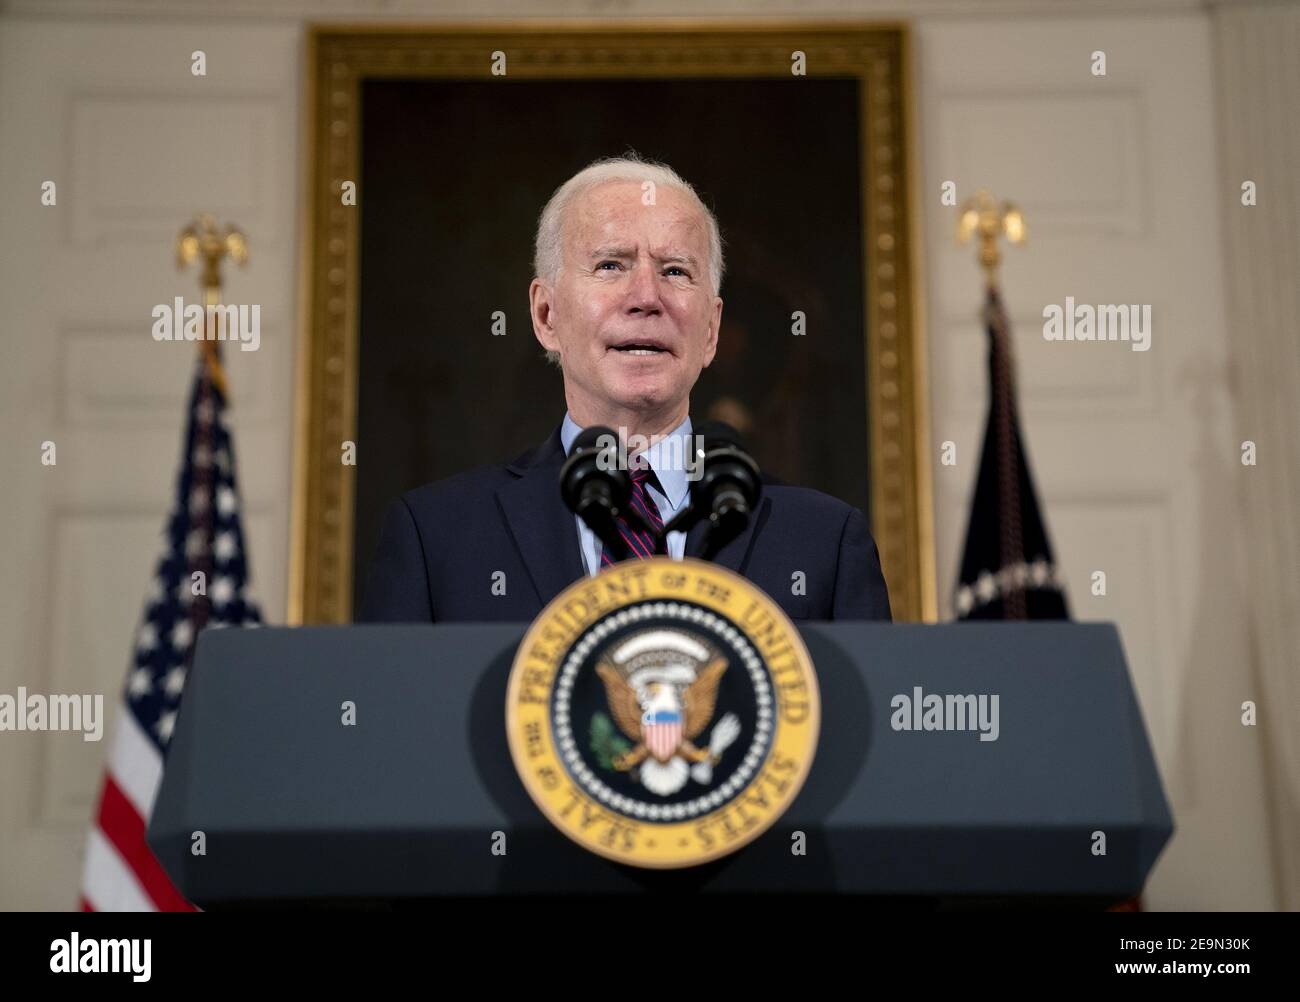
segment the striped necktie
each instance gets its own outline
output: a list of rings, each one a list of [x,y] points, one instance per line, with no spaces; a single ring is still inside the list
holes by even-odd
[[[620,515],[617,519],[617,526],[630,551],[627,558],[647,559],[652,556],[667,555],[666,542],[662,519],[655,503],[646,490],[648,484],[662,493],[662,488],[654,471],[642,457],[635,457],[630,462],[632,489],[630,502],[656,531],[652,533],[640,532],[632,526]],[[605,568],[615,563],[602,546],[600,565]]]

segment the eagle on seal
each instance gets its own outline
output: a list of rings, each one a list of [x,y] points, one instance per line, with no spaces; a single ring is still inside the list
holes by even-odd
[[[713,657],[699,671],[679,657],[621,672],[608,660],[600,660],[595,669],[604,684],[608,705],[615,723],[635,747],[613,760],[615,770],[636,773],[636,777],[650,791],[665,797],[680,790],[690,778],[704,785],[711,781],[713,767],[740,732],[740,721],[734,713],[725,714],[715,727],[705,749],[693,743],[707,727],[715,712],[719,685],[728,665],[726,657]]]

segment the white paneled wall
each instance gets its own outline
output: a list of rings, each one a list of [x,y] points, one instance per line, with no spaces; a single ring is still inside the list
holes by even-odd
[[[172,245],[177,231],[201,209],[244,227],[251,247],[248,268],[227,270],[227,301],[261,305],[261,350],[226,352],[234,405],[231,415],[252,561],[253,590],[272,622],[284,619],[290,484],[301,28],[297,25],[110,22],[88,17],[83,20],[3,20],[0,35],[0,233],[0,328],[8,363],[0,370],[5,516],[0,528],[5,571],[0,578],[0,692],[104,693],[111,725],[174,487],[194,346],[151,340],[152,306],[198,299],[197,274],[177,272]],[[0,761],[0,907],[65,908],[76,905],[82,847],[109,742],[86,743],[76,734],[4,734]],[[207,77],[190,75],[190,54],[197,48],[207,53]],[[57,466],[40,466],[40,442],[56,442]],[[44,180],[57,184],[57,206],[39,204]]]
[[[921,24],[917,38],[934,440],[957,443],[957,466],[934,465],[937,553],[944,615],[949,613],[987,405],[986,337],[980,325],[981,278],[972,249],[955,246],[955,209],[940,205],[942,182],[956,181],[960,201],[982,186],[1019,203],[1028,218],[1029,242],[1005,253],[1002,287],[1015,332],[1023,430],[1075,618],[1118,622],[1179,829],[1147,888],[1150,907],[1274,907],[1258,732],[1239,725],[1240,703],[1253,697],[1243,582],[1236,579],[1241,514],[1234,495],[1241,468],[1229,404],[1229,347],[1224,315],[1223,256],[1215,215],[1219,201],[1210,19],[1192,14],[1160,17],[930,19]],[[1151,350],[1137,353],[1127,343],[1047,342],[1043,336],[1043,308],[1067,299],[1090,304],[1150,304],[1153,313]],[[1092,572],[1106,573],[1107,595],[1092,595]],[[1091,73],[1094,51],[1106,53],[1106,76]]]
[[[962,198],[981,185],[1020,202],[1029,218],[1030,246],[1007,253],[1004,289],[1015,332],[1028,446],[1076,617],[1118,621],[1180,828],[1149,886],[1150,907],[1273,907],[1257,739],[1236,722],[1240,700],[1250,698],[1243,586],[1237,575],[1236,445],[1230,433],[1222,255],[1214,208],[1219,198],[1209,16],[1175,0],[1155,0],[1094,19],[1035,15],[1053,4],[1005,3],[927,2],[911,8],[827,2],[819,13],[764,3],[765,14],[921,15],[915,25],[916,95],[934,440],[958,443],[957,467],[934,466],[939,584],[948,614],[986,405],[985,336],[978,322],[981,282],[970,250],[953,246],[954,210],[939,204],[941,182],[955,180]],[[7,352],[0,376],[5,517],[0,523],[0,691],[104,692],[115,705],[173,486],[192,349],[148,339],[151,306],[196,293],[194,274],[177,275],[170,245],[178,228],[201,208],[246,228],[253,257],[246,271],[228,270],[228,300],[262,305],[262,350],[228,353],[238,465],[250,538],[254,592],[272,622],[282,621],[287,586],[297,222],[303,24],[312,13],[369,16],[390,4],[299,1],[238,7],[244,16],[219,17],[224,4],[187,0],[166,20],[145,0],[55,0],[49,8],[21,0],[0,21],[0,337]],[[0,735],[0,908],[66,908],[75,905],[82,848],[106,748],[69,735]],[[1152,351],[1137,354],[1121,344],[1049,344],[1041,337],[1041,308],[1069,296],[1086,303],[1151,303],[1155,330]],[[530,6],[528,14],[601,12],[580,2]],[[494,0],[474,13],[520,14],[525,6]],[[58,182],[58,207],[40,206],[41,181]],[[40,442],[58,442],[58,466],[39,465]],[[650,2],[626,5],[626,14],[681,13]],[[1107,597],[1089,595],[1091,571],[1107,572]],[[206,51],[208,76],[190,76],[190,52]],[[691,8],[693,14],[733,14],[731,0]],[[1107,52],[1107,77],[1089,74],[1089,54]],[[392,11],[415,14],[421,5],[403,0]]]
[[[1246,539],[1239,558],[1248,580],[1253,626],[1252,651],[1265,739],[1273,751],[1268,770],[1282,908],[1300,910],[1300,697],[1300,458],[1300,189],[1300,4],[1241,3],[1220,5],[1214,12],[1219,92],[1220,156],[1225,184],[1220,201],[1224,230],[1239,436],[1256,443],[1261,459],[1240,481]],[[1241,187],[1249,180],[1256,188],[1254,204],[1243,204]]]

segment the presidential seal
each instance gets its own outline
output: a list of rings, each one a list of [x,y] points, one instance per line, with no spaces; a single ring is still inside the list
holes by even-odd
[[[811,661],[799,634],[777,604],[747,580],[725,568],[693,559],[653,559],[622,562],[570,586],[547,606],[526,633],[514,661],[507,692],[507,735],[514,764],[530,796],[553,824],[584,848],[619,862],[650,868],[687,867],[721,857],[752,841],[778,819],[798,794],[814,757],[820,721],[819,692]]]

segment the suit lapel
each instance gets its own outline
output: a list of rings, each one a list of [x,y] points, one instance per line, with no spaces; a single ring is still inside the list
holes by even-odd
[[[562,502],[559,487],[559,474],[564,458],[558,429],[542,444],[506,467],[519,478],[496,491],[500,508],[542,605],[546,604],[567,586],[585,575],[575,517]]]

